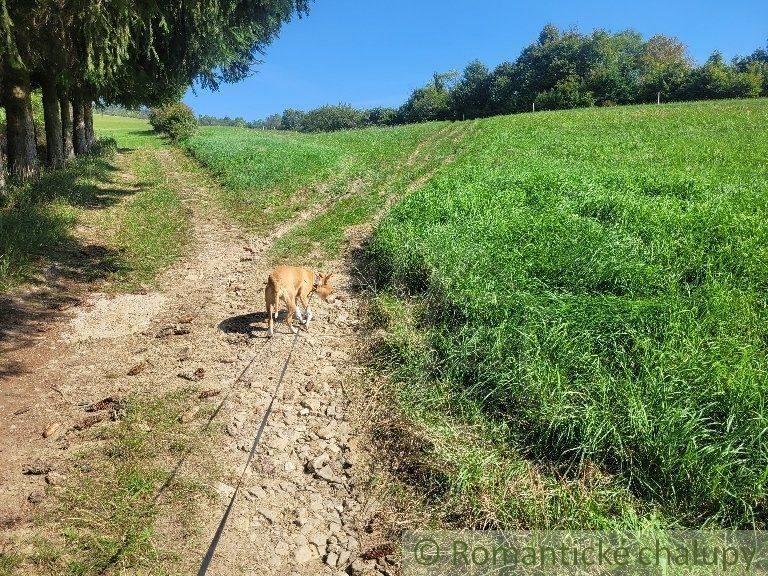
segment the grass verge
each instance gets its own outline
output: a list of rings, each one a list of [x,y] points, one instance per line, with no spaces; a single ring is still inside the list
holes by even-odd
[[[141,120],[98,116],[96,120],[96,128],[102,139],[92,154],[77,159],[64,169],[45,173],[37,182],[24,186],[11,188],[0,207],[0,291],[6,291],[22,284],[39,282],[43,270],[50,265],[67,279],[97,284],[100,290],[131,290],[150,282],[158,272],[172,263],[183,252],[190,230],[189,215],[182,205],[177,181],[168,178],[159,155],[162,150],[162,141],[147,131],[148,125]]]
[[[51,487],[43,509],[37,516],[38,534],[45,534],[22,546],[5,562],[12,568],[43,574],[95,575],[109,573],[171,574],[190,568],[180,551],[168,547],[167,542],[186,542],[198,533],[195,511],[210,495],[204,485],[208,477],[199,473],[207,469],[213,478],[217,467],[205,454],[211,431],[200,433],[188,425],[180,423],[180,416],[200,391],[183,389],[154,400],[134,398],[127,400],[117,423],[103,425],[91,434],[90,446],[77,455],[61,486]],[[196,461],[194,477],[186,475],[176,468],[193,450]],[[214,406],[206,406],[198,418],[203,422],[212,411]]]

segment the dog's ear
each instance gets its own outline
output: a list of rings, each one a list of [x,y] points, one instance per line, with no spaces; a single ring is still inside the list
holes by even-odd
[[[334,275],[333,273],[329,273],[323,277],[323,284],[328,284],[330,280]]]

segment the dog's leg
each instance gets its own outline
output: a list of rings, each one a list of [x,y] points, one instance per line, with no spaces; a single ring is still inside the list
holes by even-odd
[[[274,321],[277,315],[277,297],[273,286],[269,282],[265,290],[265,295],[266,309],[268,320],[268,337],[272,337],[274,334]]]
[[[293,334],[298,333],[298,329],[293,324],[295,317],[296,310],[296,306],[294,301],[287,301],[286,304],[287,308],[286,323]]]
[[[300,323],[305,323],[304,313],[302,309],[306,310],[306,304],[305,306],[302,299],[300,306],[300,300],[302,296],[298,295],[295,300],[296,308],[296,317]]]
[[[305,311],[306,317],[304,324],[307,329],[308,329],[309,324],[312,319],[312,313],[307,295],[303,292],[299,293],[299,297],[301,304]]]

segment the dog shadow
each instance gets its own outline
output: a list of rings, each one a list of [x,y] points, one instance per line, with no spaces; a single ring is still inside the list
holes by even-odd
[[[255,331],[267,331],[267,316],[266,311],[248,314],[231,317],[224,320],[218,325],[219,330],[228,334],[238,334],[249,335]]]
[[[255,332],[267,332],[268,328],[268,317],[266,312],[262,311],[228,318],[219,323],[218,329],[227,334],[240,334],[250,336]],[[275,323],[278,324],[285,321],[286,312],[281,310]]]

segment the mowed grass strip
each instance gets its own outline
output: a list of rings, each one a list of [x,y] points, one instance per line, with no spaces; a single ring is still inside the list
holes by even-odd
[[[590,497],[533,522],[538,525],[563,525],[593,510],[592,527],[633,515],[647,507],[669,524],[765,527],[768,472],[768,386],[768,176],[764,160],[768,151],[768,101],[730,101],[533,114],[483,120],[449,166],[394,208],[377,229],[369,252],[381,291],[413,302],[410,338],[398,337],[398,321],[384,321],[391,334],[385,351],[400,380],[399,402],[412,421],[433,428],[442,420],[493,431],[489,440],[553,471],[565,482],[579,482],[597,469],[614,486],[616,509],[595,508]],[[468,456],[448,469],[445,480],[457,494],[484,494],[482,482],[497,474],[492,467],[471,475]],[[510,484],[510,492],[482,517],[513,525],[519,498]],[[435,435],[432,446],[444,446]]]
[[[273,260],[281,262],[303,257],[308,265],[322,266],[325,261],[338,255],[346,240],[346,232],[350,227],[366,223],[420,179],[429,177],[450,159],[458,143],[466,134],[470,125],[439,124],[409,126],[397,129],[379,129],[343,132],[324,136],[337,142],[336,146],[354,150],[354,162],[341,187],[341,195],[331,199],[326,207],[308,220],[297,225],[276,241],[271,251]]]
[[[159,155],[164,143],[151,133],[147,122],[139,119],[96,116],[94,124],[101,140],[93,153],[77,159],[64,169],[45,173],[38,181],[24,187],[11,187],[0,208],[0,290],[5,291],[25,283],[37,281],[44,267],[54,264],[68,276],[80,281],[96,283],[101,290],[131,290],[152,281],[157,273],[172,263],[183,251],[190,230],[189,215],[182,207],[178,183],[168,178]]]

